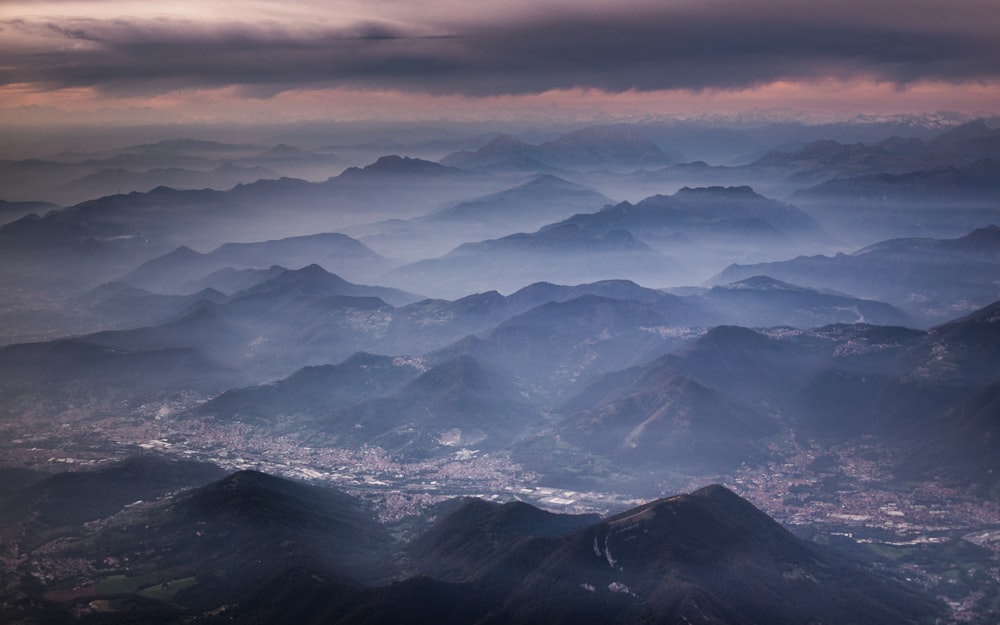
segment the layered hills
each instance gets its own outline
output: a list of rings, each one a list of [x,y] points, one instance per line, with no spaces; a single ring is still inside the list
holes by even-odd
[[[650,140],[626,125],[588,127],[562,135],[552,140],[536,145],[528,144],[508,135],[501,135],[477,150],[452,153],[442,159],[441,164],[471,169],[549,171],[564,169],[577,170],[604,169],[632,170],[641,168],[650,169],[664,166],[684,159],[679,153],[668,154]]]
[[[5,616],[42,616],[58,623],[72,614],[83,623],[167,622],[181,618],[198,623],[305,622],[370,623],[391,621],[477,623],[503,622],[538,623],[564,619],[587,623],[625,623],[699,619],[715,623],[797,623],[812,617],[831,623],[925,623],[942,615],[942,607],[917,591],[826,548],[798,539],[746,501],[720,485],[649,503],[608,517],[554,515],[521,503],[491,504],[477,500],[456,502],[428,529],[402,545],[373,518],[365,504],[340,492],[243,470],[206,485],[152,501],[128,506],[98,523],[63,529],[63,538],[44,549],[44,566],[51,571],[43,584],[3,605]],[[68,565],[81,558],[101,564],[79,568]],[[390,585],[385,582],[394,570],[402,577]],[[397,570],[396,561],[420,575]]]
[[[482,290],[489,288],[511,291],[525,284],[538,281],[573,282],[586,282],[627,276],[641,282],[668,279],[677,269],[676,261],[637,240],[628,230],[585,228],[572,222],[547,227],[532,233],[518,233],[495,239],[463,244],[442,257],[417,262],[394,270],[386,275],[386,280],[393,285],[416,284],[423,290],[439,296],[456,296],[471,289]]]
[[[296,269],[310,265],[320,265],[348,278],[379,275],[390,267],[391,262],[371,250],[361,243],[345,235],[334,233],[320,234],[251,243],[229,243],[203,254],[182,246],[167,254],[148,261],[121,278],[122,282],[150,290],[166,293],[178,293],[187,281],[207,276],[222,269],[266,269],[276,265]]]
[[[746,265],[733,264],[711,280],[716,284],[725,284],[761,275],[807,287],[835,290],[863,297],[879,299],[898,306],[924,323],[941,322],[968,311],[958,308],[962,306],[979,307],[995,300],[998,294],[994,279],[1000,265],[1000,228],[992,225],[977,229],[958,238],[938,239],[925,237],[893,239],[877,243],[848,254],[804,256],[784,261]]]

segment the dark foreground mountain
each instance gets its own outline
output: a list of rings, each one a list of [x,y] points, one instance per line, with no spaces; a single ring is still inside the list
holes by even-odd
[[[198,462],[175,460],[152,455],[134,457],[93,470],[55,474],[21,489],[0,512],[0,528],[20,525],[19,531],[24,532],[28,544],[39,544],[55,532],[103,518],[117,512],[125,505],[142,500],[154,500],[172,491],[200,486],[224,477],[225,473],[216,465]]]
[[[630,624],[634,623],[795,624],[808,622],[869,624],[882,623],[931,623],[943,613],[942,607],[914,591],[816,546],[797,539],[758,510],[722,486],[712,486],[687,495],[659,500],[563,536],[556,532],[527,534],[513,543],[495,519],[504,510],[483,513],[466,507],[440,522],[468,540],[439,539],[422,553],[458,562],[459,577],[466,576],[469,581],[448,583],[427,577],[413,578],[390,586],[365,590],[345,601],[329,597],[330,587],[317,582],[305,590],[291,579],[294,588],[277,584],[268,587],[271,594],[224,614],[242,623],[265,616],[277,623],[289,622],[284,612],[301,602],[314,606],[313,614],[296,613],[297,622],[358,624],[381,623],[537,623]],[[485,548],[485,561],[471,562],[462,556]],[[510,545],[498,560],[487,545],[498,540],[494,545]]]
[[[499,504],[478,499],[471,499],[449,514],[443,516],[427,531],[415,537],[407,546],[408,567],[416,573],[449,582],[473,581],[499,565],[519,543],[533,537],[566,537],[600,521],[597,514],[579,515],[555,514],[521,502]]]
[[[36,556],[50,563],[62,563],[59,573],[49,573],[42,587],[36,587],[34,601],[56,602],[89,622],[144,623],[174,622],[181,616],[194,616],[251,598],[260,585],[297,568],[353,588],[363,581],[381,579],[388,569],[393,540],[364,503],[341,492],[245,470],[201,487],[152,502],[131,504],[103,521],[68,532]],[[28,567],[20,573],[30,575]]]
[[[553,515],[519,503],[500,505],[468,500],[406,546],[404,561],[394,559],[392,536],[372,520],[364,504],[341,493],[244,470],[207,486],[148,504],[134,505],[98,524],[92,524],[46,547],[44,561],[48,573],[3,605],[5,617],[46,615],[46,622],[119,623],[335,623],[353,625],[376,623],[532,624],[557,623],[609,624],[706,622],[722,625],[823,623],[845,625],[934,623],[945,608],[919,592],[823,547],[798,539],[749,503],[722,486],[711,486],[686,495],[661,499],[605,519]],[[384,584],[394,560],[424,575]]]

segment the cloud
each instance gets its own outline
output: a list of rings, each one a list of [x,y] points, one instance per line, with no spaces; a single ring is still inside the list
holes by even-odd
[[[424,23],[394,19],[360,19],[352,26],[325,27],[323,21],[239,23],[169,19],[116,20],[74,19],[42,21],[10,20],[2,24],[3,32],[18,35],[0,38],[0,84],[31,84],[43,89],[91,87],[113,95],[143,95],[177,90],[237,86],[260,97],[298,88],[336,87],[382,89],[477,96],[540,93],[555,89],[585,88],[613,92],[666,90],[739,90],[779,81],[844,80],[863,79],[903,86],[921,82],[976,83],[1000,81],[1000,4],[995,0],[944,3],[928,0],[904,2],[767,0],[755,2],[708,0],[698,3],[642,3],[605,7],[603,3],[557,8],[545,5],[529,14],[510,10],[480,21],[457,6],[451,14],[438,10]]]

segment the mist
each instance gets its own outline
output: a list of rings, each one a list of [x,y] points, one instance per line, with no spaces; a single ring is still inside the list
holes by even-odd
[[[133,129],[87,144],[85,135],[39,138],[33,152],[0,161],[0,302],[0,466],[14,486],[0,493],[6,544],[30,555],[5,565],[4,574],[34,575],[32,561],[52,568],[32,587],[11,586],[60,613],[129,619],[155,611],[200,619],[226,602],[245,601],[247,618],[287,611],[251,602],[254,588],[273,583],[275,597],[304,588],[288,570],[313,571],[323,592],[372,605],[408,606],[406,596],[385,597],[387,580],[488,584],[503,566],[490,555],[474,566],[441,544],[486,550],[467,529],[522,504],[552,551],[575,548],[569,536],[646,501],[694,491],[665,505],[752,521],[770,550],[759,561],[830,548],[828,588],[845,588],[852,576],[897,575],[865,600],[873,615],[911,607],[919,618],[958,613],[941,599],[958,600],[982,620],[996,615],[974,598],[998,592],[996,536],[1000,524],[995,423],[1000,256],[999,133],[992,120],[922,120],[821,124],[735,122],[359,124]],[[275,564],[255,569],[214,543],[189,538],[219,535],[255,540],[255,557]],[[657,587],[644,572],[599,586],[630,600]],[[945,585],[960,547],[983,566],[956,588]],[[619,557],[647,562],[610,539],[588,539],[603,566]],[[84,504],[60,483],[92,479],[94,496]],[[260,518],[280,518],[280,544],[256,532]],[[508,614],[499,589],[495,604],[469,607],[476,614]],[[345,558],[340,526],[364,530]],[[566,606],[531,586],[529,605]],[[139,544],[175,545],[150,557],[137,554]],[[79,601],[115,595],[114,602],[78,610]],[[48,500],[63,502],[68,517],[52,516]],[[486,508],[464,508],[470,496],[490,500]],[[784,613],[773,604],[737,609]],[[80,566],[76,552],[104,561]],[[902,584],[903,571],[924,581]]]

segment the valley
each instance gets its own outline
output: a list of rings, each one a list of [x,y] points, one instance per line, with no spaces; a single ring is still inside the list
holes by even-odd
[[[438,458],[416,462],[399,460],[378,447],[354,449],[310,447],[293,435],[273,436],[245,424],[217,425],[189,419],[167,420],[171,408],[148,406],[146,418],[123,420],[116,416],[88,417],[62,427],[56,437],[11,429],[0,453],[12,464],[42,471],[91,470],[140,454],[162,455],[211,463],[228,471],[254,470],[334,488],[370,502],[382,523],[399,524],[421,518],[437,505],[459,497],[475,497],[497,502],[522,501],[556,513],[609,515],[640,504],[656,493],[689,492],[709,483],[723,483],[800,536],[844,549],[862,560],[874,560],[879,568],[918,584],[948,603],[955,623],[985,623],[1000,603],[1000,503],[974,494],[962,484],[943,479],[905,480],[894,474],[900,452],[873,439],[856,444],[824,445],[785,435],[768,444],[773,458],[763,464],[744,465],[729,473],[656,472],[656,487],[638,496],[633,486],[635,476],[623,468],[605,477],[602,490],[585,491],[550,485],[543,475],[513,461],[508,453],[461,448]],[[107,594],[114,578],[95,570],[90,562],[36,554],[31,559],[34,577],[59,589],[71,581],[73,591],[48,591],[47,597],[63,601]],[[2,560],[9,574],[24,564],[21,558]],[[126,573],[129,585],[143,583]],[[146,504],[139,501],[129,507],[140,511]]]
[[[607,124],[530,136],[479,134],[441,143],[435,161],[418,145],[356,163],[331,159],[334,150],[181,140],[121,148],[119,158],[168,165],[242,154],[240,169],[201,178],[221,188],[158,187],[90,198],[0,224],[0,470],[9,480],[0,490],[0,618],[15,623],[333,622],[348,625],[397,621],[418,607],[445,623],[622,622],[799,623],[991,623],[1000,612],[1000,323],[1000,210],[988,174],[999,134],[986,122],[936,128],[892,123],[852,127],[866,142],[847,145],[824,137],[842,127],[783,128],[799,139],[716,165],[694,163],[643,135],[678,136],[672,126]],[[339,170],[312,182],[283,174],[332,166]],[[958,179],[973,186],[954,207],[942,206]],[[90,187],[79,183],[38,200],[67,198]],[[926,202],[918,202],[902,175],[920,179]],[[278,176],[228,183],[263,166]],[[960,177],[918,174],[954,165]],[[895,190],[873,200],[878,184]]]

